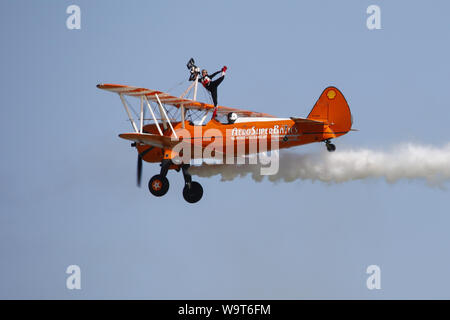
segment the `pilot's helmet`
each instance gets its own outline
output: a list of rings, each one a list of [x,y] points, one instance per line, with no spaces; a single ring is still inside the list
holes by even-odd
[[[228,117],[227,115],[229,123],[233,123],[237,120],[238,116],[236,113],[232,112],[228,113]]]

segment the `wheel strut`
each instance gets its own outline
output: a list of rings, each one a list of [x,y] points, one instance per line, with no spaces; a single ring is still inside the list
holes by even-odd
[[[166,177],[167,174],[170,166],[172,163],[173,162],[169,159],[164,159],[163,161],[162,159],[161,166],[160,175],[164,177]]]
[[[188,185],[190,187],[192,180],[192,178],[188,171],[188,170],[190,166],[189,164],[182,164],[181,167],[185,183],[185,185]]]
[[[183,189],[183,196],[186,201],[190,203],[195,203],[199,201],[202,197],[203,195],[203,189],[202,187],[198,182],[192,181],[192,178],[188,171],[188,170],[190,166],[189,164],[182,164],[181,167],[183,174],[185,185]]]

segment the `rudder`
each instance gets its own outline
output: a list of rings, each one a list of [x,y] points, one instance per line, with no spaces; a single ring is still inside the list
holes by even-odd
[[[342,93],[335,87],[327,87],[322,93],[309,114],[307,119],[319,121],[323,121],[329,124],[330,129],[337,135],[345,134],[352,128],[352,117],[350,109],[346,100]]]

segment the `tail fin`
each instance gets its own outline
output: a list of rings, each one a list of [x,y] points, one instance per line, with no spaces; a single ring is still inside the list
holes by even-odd
[[[330,128],[336,135],[340,135],[346,133],[351,130],[352,124],[352,116],[347,101],[341,92],[336,87],[327,87],[322,93],[307,118],[307,119],[325,122],[329,124]]]

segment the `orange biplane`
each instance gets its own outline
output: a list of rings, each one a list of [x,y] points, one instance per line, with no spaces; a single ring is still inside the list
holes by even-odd
[[[205,123],[208,113],[214,109],[214,105],[196,101],[198,77],[194,69],[195,80],[180,98],[163,92],[143,88],[113,84],[98,84],[97,88],[116,93],[119,95],[134,131],[130,133],[123,133],[118,136],[133,142],[131,146],[136,147],[138,154],[137,182],[140,186],[142,170],[142,161],[161,164],[160,173],[152,177],[148,182],[149,191],[156,196],[163,196],[169,190],[169,182],[166,176],[169,169],[182,170],[185,183],[182,196],[191,204],[200,200],[203,194],[203,187],[197,182],[193,181],[188,171],[191,160],[212,157],[236,157],[240,154],[246,156],[261,152],[278,150],[315,142],[324,142],[328,151],[335,151],[336,147],[330,141],[352,130],[352,116],[348,105],[342,93],[336,87],[329,87],[324,90],[306,118],[278,118],[268,114],[220,106],[217,111],[218,118]],[[125,97],[137,97],[140,102],[140,111],[136,112],[137,121],[133,120],[131,105]],[[251,143],[254,137],[267,140],[264,151],[257,143],[255,148]],[[213,140],[216,144],[214,150],[207,149]],[[184,98],[193,89],[193,99]],[[146,118],[147,109],[151,117]],[[211,151],[205,156],[207,150]],[[184,147],[180,148],[181,143]]]

